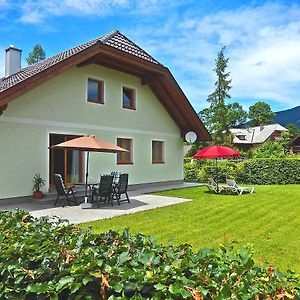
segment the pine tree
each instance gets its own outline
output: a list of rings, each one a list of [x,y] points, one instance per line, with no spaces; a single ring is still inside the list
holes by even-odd
[[[29,53],[27,58],[26,59],[28,65],[31,65],[40,61],[46,58],[46,56],[45,52],[41,46],[40,44],[36,44],[33,49],[32,52]]]
[[[231,98],[229,91],[231,88],[231,78],[229,80],[230,72],[226,72],[227,67],[229,59],[224,57],[225,45],[218,54],[216,61],[216,66],[214,70],[217,76],[217,80],[215,83],[215,89],[213,93],[208,96],[207,100],[210,104],[209,108],[211,112],[211,127],[214,140],[218,143],[223,143],[226,138],[223,133],[223,131],[228,132],[227,111],[228,109],[225,103],[225,99]]]

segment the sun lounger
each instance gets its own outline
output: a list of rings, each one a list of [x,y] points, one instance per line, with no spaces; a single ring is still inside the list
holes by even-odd
[[[231,179],[226,179],[226,185],[224,185],[221,187],[225,190],[229,191],[231,193],[235,193],[239,195],[242,195],[244,191],[246,191],[250,193],[253,193],[254,191],[254,187],[252,187],[238,186],[235,180]]]
[[[223,189],[223,185],[218,185],[213,178],[208,178],[208,183],[206,185],[209,189],[210,190],[215,193],[220,193]]]

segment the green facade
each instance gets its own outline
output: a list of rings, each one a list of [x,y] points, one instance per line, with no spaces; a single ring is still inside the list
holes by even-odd
[[[182,162],[183,144],[179,129],[168,113],[147,85],[142,85],[139,78],[96,65],[89,65],[81,68],[75,67],[37,87],[10,102],[0,119],[0,142],[1,148],[0,163],[1,167],[0,178],[0,199],[10,197],[30,195],[32,191],[32,180],[35,173],[39,173],[47,181],[43,191],[48,191],[49,185],[49,134],[72,134],[76,135],[93,134],[100,138],[116,144],[117,138],[129,138],[133,140],[133,165],[116,165],[116,154],[91,153],[90,162],[90,173],[92,181],[98,180],[100,174],[106,174],[112,171],[118,171],[129,174],[129,184],[137,184],[179,180],[183,180],[183,167]],[[105,81],[104,94],[105,104],[87,103],[87,78],[99,79]],[[123,86],[136,89],[136,110],[122,109],[122,90]],[[164,141],[164,164],[152,164],[152,140]]]

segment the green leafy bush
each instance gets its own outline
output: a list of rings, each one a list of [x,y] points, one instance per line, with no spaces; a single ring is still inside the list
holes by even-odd
[[[296,158],[290,159],[260,159],[245,161],[243,164],[243,168],[237,176],[238,180],[242,181],[246,183],[257,184],[300,184],[300,159]],[[244,177],[239,177],[241,175]]]
[[[218,164],[218,182],[225,182],[226,178],[234,178],[240,183],[257,184],[261,185],[270,184],[300,184],[300,160],[299,156],[291,156],[286,158],[262,159],[250,159],[242,162],[226,161],[225,162],[219,161]],[[206,182],[209,177],[217,178],[215,163],[213,160],[199,160],[192,163],[185,164],[185,181],[196,182]]]
[[[272,141],[268,141],[263,144],[255,151],[254,152],[253,157],[256,158],[267,158],[265,159],[272,158],[284,158],[285,154],[285,149],[283,145],[281,143]]]
[[[157,299],[278,299],[299,297],[299,284],[297,275],[290,271],[285,274],[280,273],[275,267],[255,265],[250,248],[236,250],[232,248],[202,249],[194,253],[188,244],[177,246],[165,246],[156,243],[152,238],[141,234],[131,235],[127,229],[122,233],[110,231],[99,235],[94,234],[89,230],[82,230],[57,218],[47,218],[35,219],[23,211],[7,212],[1,211],[0,216],[0,299]]]
[[[186,162],[184,165],[184,175],[185,181],[190,182],[196,182],[200,181],[199,176],[198,177],[199,170],[197,166],[192,162]]]

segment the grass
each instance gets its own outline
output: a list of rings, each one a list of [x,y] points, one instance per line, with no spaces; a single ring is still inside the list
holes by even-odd
[[[87,223],[81,226],[85,227],[91,225],[95,232],[101,232],[109,230],[122,230],[128,226],[132,232],[140,232],[144,234],[154,236],[157,241],[167,244],[174,244],[191,243],[194,249],[205,247],[215,247],[221,244],[228,245],[235,242],[240,247],[249,243],[253,245],[256,261],[267,262],[278,267],[284,271],[291,269],[300,273],[300,185],[286,185],[284,186],[257,186],[255,194],[233,195],[219,195],[208,193],[206,187],[189,188],[180,190],[172,190],[158,193],[162,195],[180,197],[193,199],[193,201],[129,215],[125,215],[108,219]]]

